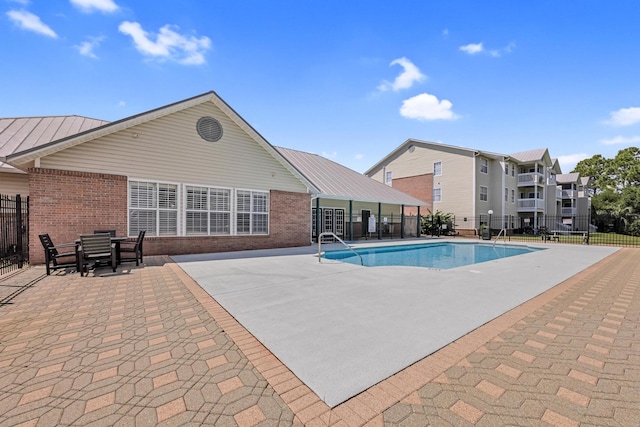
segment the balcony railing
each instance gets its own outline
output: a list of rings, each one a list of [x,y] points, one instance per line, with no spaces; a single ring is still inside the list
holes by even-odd
[[[545,206],[544,199],[537,199],[531,198],[529,199],[518,199],[518,212],[529,212],[540,211],[544,210]]]
[[[565,199],[575,199],[577,196],[577,191],[575,190],[562,190],[562,198]]]
[[[576,214],[576,208],[574,207],[564,207],[561,209],[561,213],[563,217],[571,216],[575,216]]]
[[[543,183],[544,177],[542,173],[530,172],[532,173],[524,173],[518,175],[518,186],[529,186]]]
[[[561,200],[563,197],[563,190],[556,188],[556,200]]]

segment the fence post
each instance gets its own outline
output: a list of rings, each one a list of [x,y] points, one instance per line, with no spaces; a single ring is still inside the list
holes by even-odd
[[[18,260],[18,268],[22,268],[24,259],[23,255],[23,251],[22,220],[22,212],[21,197],[18,193],[16,196],[16,243],[16,249]]]

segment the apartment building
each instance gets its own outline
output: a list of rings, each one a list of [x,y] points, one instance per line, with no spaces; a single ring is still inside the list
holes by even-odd
[[[456,230],[462,234],[476,234],[481,226],[490,223],[492,229],[505,229],[515,232],[533,232],[543,227],[549,230],[575,230],[588,225],[575,220],[587,214],[590,207],[588,187],[589,179],[575,174],[563,174],[558,161],[550,156],[548,149],[544,148],[509,154],[498,153],[413,139],[409,139],[366,171],[365,175],[393,187],[397,185],[402,191],[432,204],[432,211],[454,214]],[[563,211],[563,207],[572,207],[571,211]],[[429,187],[432,194],[426,194]],[[562,191],[567,184],[567,192]],[[575,193],[568,191],[575,188]]]

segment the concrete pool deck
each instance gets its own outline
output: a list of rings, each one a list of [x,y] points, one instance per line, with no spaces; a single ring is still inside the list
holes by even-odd
[[[350,399],[331,409],[278,359],[173,262],[168,257],[147,257],[142,267],[119,267],[116,275],[101,269],[87,277],[62,272],[46,277],[42,266],[0,277],[0,293],[16,294],[9,302],[0,306],[0,425],[88,425],[101,426],[124,425],[308,426],[505,425],[634,425],[640,417],[640,339],[640,250],[626,248],[618,251]],[[519,274],[522,283],[534,281],[535,274]],[[389,337],[379,335],[381,344]]]
[[[531,245],[545,249],[526,254],[445,270],[405,267],[365,267],[329,260],[318,263],[317,250],[274,250],[256,252],[264,256],[246,258],[242,252],[230,260],[231,254],[211,254],[173,257],[179,266],[327,404],[334,407],[461,337],[485,323],[540,294],[614,252],[618,248],[559,245]],[[355,243],[355,248],[389,243]],[[423,241],[426,245],[443,241]],[[454,244],[476,244],[475,241]]]

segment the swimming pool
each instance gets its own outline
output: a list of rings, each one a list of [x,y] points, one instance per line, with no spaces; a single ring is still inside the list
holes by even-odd
[[[383,266],[407,266],[424,267],[440,269],[447,269],[489,261],[503,258],[531,253],[541,249],[519,246],[497,245],[474,243],[462,243],[444,242],[442,243],[434,243],[388,246],[361,248],[354,249],[362,258],[363,265],[368,267]],[[323,258],[361,265],[361,259],[350,250],[325,251]]]

